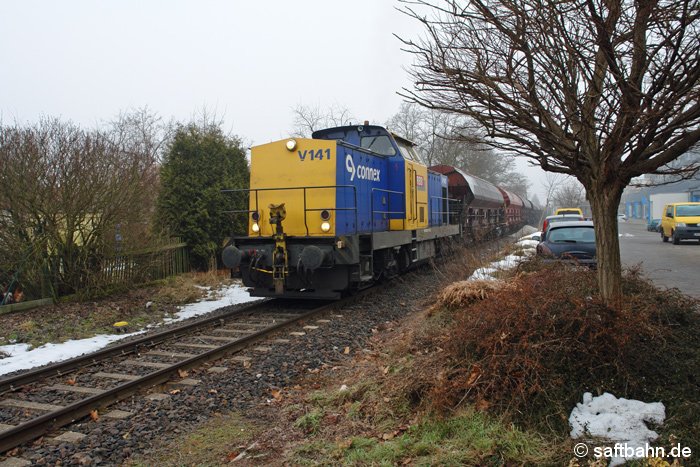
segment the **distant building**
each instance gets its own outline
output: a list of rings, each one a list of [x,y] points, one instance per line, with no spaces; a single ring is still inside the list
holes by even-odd
[[[691,179],[668,183],[679,178],[676,176],[647,174],[633,181],[637,186],[628,186],[623,193],[619,211],[624,212],[629,219],[639,219],[648,222],[652,219],[660,219],[664,205],[677,202],[700,202],[700,172]],[[669,167],[685,167],[694,164],[700,165],[700,145],[695,147],[671,163]]]

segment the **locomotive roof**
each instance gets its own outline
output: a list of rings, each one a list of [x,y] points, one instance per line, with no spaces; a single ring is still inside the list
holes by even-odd
[[[372,134],[384,134],[389,136],[393,135],[385,128],[377,125],[344,125],[346,126],[341,126],[323,129],[312,132],[312,138],[317,139],[343,139],[341,138],[336,138],[335,135],[352,133],[365,134],[365,133]]]
[[[343,133],[345,134],[351,131],[361,133],[369,132],[370,133],[384,133],[393,137],[396,141],[412,147],[417,145],[416,143],[396,133],[378,125],[347,125],[345,126],[341,126],[318,130],[312,133],[312,138],[317,139],[327,139],[333,135],[339,133]]]
[[[342,141],[346,144],[362,147],[384,157],[399,156],[410,160],[419,161],[419,157],[413,148],[417,145],[408,139],[390,131],[384,127],[376,125],[348,125],[318,130],[312,133],[312,138],[317,139],[335,140]],[[383,142],[385,151],[377,151],[370,146],[376,142],[381,141],[380,137],[388,138]],[[367,147],[364,143],[365,140],[369,140],[371,144]],[[392,150],[388,150],[387,145],[391,145]]]

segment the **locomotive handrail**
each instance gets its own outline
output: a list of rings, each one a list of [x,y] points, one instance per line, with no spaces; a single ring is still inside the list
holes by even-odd
[[[357,187],[354,185],[324,185],[326,186],[298,187],[260,188],[236,189],[229,189],[221,190],[222,193],[230,193],[255,192],[255,210],[235,210],[223,211],[223,213],[234,213],[232,214],[244,213],[259,212],[259,201],[258,192],[263,191],[275,191],[298,190],[302,190],[304,209],[304,223],[307,237],[310,236],[307,219],[308,212],[313,211],[321,211],[325,210],[332,211],[354,211],[355,215],[355,233],[358,229],[357,196]],[[306,194],[307,190],[316,189],[336,189],[338,188],[351,188],[353,192],[353,199],[354,207],[350,208],[307,208],[307,199]],[[262,236],[262,228],[257,234],[258,238]]]
[[[414,200],[414,209],[412,221],[416,221],[418,218],[418,200],[417,185],[416,187],[417,181],[417,170],[411,165],[412,177],[412,181],[413,185],[412,188],[412,193]]]
[[[356,186],[352,185],[329,185],[327,186],[303,187],[304,207],[304,222],[307,238],[309,235],[309,230],[307,221],[308,211],[322,211],[326,210],[333,211],[342,211],[353,210],[355,213],[355,231],[357,234],[358,225],[357,202],[357,197]],[[353,188],[353,198],[354,208],[307,208],[306,191],[308,189],[319,189],[342,188]]]
[[[374,211],[374,195],[375,191],[392,194],[396,194],[401,196],[403,201],[402,205],[405,206],[405,193],[403,192],[378,188],[371,188],[370,205],[370,209],[371,217],[370,219],[371,231],[374,232],[374,219],[375,213],[382,214],[399,214],[403,215],[402,222],[403,230],[405,230],[406,210],[400,211]],[[391,197],[388,197],[387,204],[387,208],[390,209]],[[389,231],[390,229],[391,218],[389,218]]]

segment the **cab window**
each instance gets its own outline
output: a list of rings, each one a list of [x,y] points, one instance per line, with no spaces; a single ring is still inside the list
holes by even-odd
[[[376,136],[364,136],[361,138],[361,142],[360,146],[363,148],[368,149],[378,154],[382,155],[391,156],[395,155],[396,152],[388,135],[378,135]]]
[[[400,139],[396,142],[402,156],[407,160],[415,161],[416,162],[420,162],[421,160],[418,154],[413,146],[405,144]]]
[[[413,160],[413,158],[407,148],[401,145],[399,145],[399,150],[404,159],[409,160]]]
[[[673,210],[672,206],[668,206],[666,212],[666,217],[673,217]]]

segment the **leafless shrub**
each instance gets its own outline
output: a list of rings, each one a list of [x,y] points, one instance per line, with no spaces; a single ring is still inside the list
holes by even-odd
[[[9,276],[19,272],[22,282],[29,286],[33,295],[73,293],[96,285],[88,278],[100,270],[101,258],[148,244],[153,204],[158,187],[158,158],[163,136],[158,118],[143,111],[123,115],[103,129],[86,130],[72,123],[47,117],[32,125],[0,125],[0,268],[1,280],[6,283]]]

